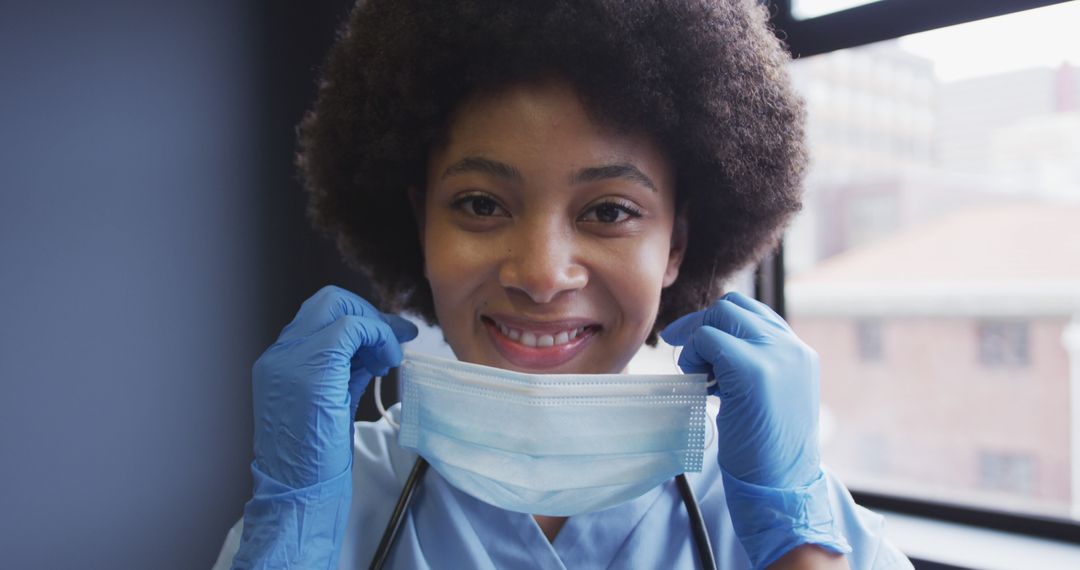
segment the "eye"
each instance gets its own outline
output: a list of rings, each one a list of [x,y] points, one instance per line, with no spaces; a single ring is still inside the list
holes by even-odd
[[[509,215],[506,211],[497,201],[490,197],[482,194],[471,194],[456,198],[451,205],[455,208],[459,209],[470,215],[481,217],[487,217],[503,215]]]
[[[612,201],[607,201],[596,205],[587,210],[582,217],[582,221],[594,221],[607,224],[614,224],[624,222],[631,218],[640,218],[642,215],[641,211],[627,203]]]

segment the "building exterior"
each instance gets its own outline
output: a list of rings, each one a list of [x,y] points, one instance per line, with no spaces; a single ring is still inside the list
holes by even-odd
[[[899,41],[888,41],[795,61],[791,68],[794,84],[806,99],[808,111],[807,140],[811,159],[802,212],[789,229],[784,245],[788,275],[795,275],[828,258],[961,208],[1036,197],[1080,202],[1080,69],[1067,63],[1055,68],[1035,68],[945,83],[937,81],[931,60],[905,52]]]
[[[836,256],[787,281],[788,316],[797,334],[820,353],[822,366],[823,444],[825,459],[852,487],[947,501],[997,506],[1004,509],[1062,516],[1080,515],[1080,442],[1080,205],[1019,201],[1011,204],[966,209]]]
[[[785,253],[789,273],[797,273],[847,249],[870,242],[908,224],[903,215],[912,197],[900,197],[901,190],[913,187],[909,180],[925,180],[933,167],[937,85],[930,60],[905,52],[896,40],[794,61],[791,67],[792,80],[807,102],[807,138],[811,163],[806,182],[804,209],[787,233]]]
[[[1060,147],[1052,143],[1059,137],[1074,139],[1075,126],[1069,124],[1080,109],[1080,69],[1070,64],[1063,64],[1056,68],[1033,68],[941,84],[936,91],[935,163],[943,170],[969,174],[1000,174],[1005,170],[1032,163],[1031,149],[1049,152],[1048,158],[1055,162],[1063,153],[1076,152],[1076,146]],[[1028,177],[1020,189],[1033,190]],[[1018,132],[1031,131],[1033,127],[1037,131],[1016,139]],[[1076,161],[1080,154],[1072,154],[1070,158]]]
[[[785,236],[788,316],[797,333],[821,354],[824,457],[852,487],[1080,519],[1080,259],[1080,69],[1073,65],[1029,69],[945,83],[938,81],[931,61],[906,52],[898,40],[798,60],[792,66],[793,80],[807,101],[810,160],[803,211]]]

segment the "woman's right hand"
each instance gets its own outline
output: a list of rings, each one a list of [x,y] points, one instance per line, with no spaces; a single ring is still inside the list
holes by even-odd
[[[283,329],[276,342],[261,355],[253,366],[253,402],[255,422],[254,447],[256,464],[261,471],[282,484],[298,490],[328,480],[350,468],[352,456],[352,425],[359,399],[373,376],[386,374],[389,368],[399,365],[402,355],[401,344],[416,337],[418,331],[412,323],[396,315],[381,313],[361,297],[335,286],[326,286],[304,302],[293,320]]]

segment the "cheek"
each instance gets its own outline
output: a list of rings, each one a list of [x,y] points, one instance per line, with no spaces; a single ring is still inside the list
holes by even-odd
[[[454,299],[460,295],[461,279],[456,278],[452,270],[453,264],[448,262],[448,258],[435,253],[427,258],[426,265],[426,271],[432,293],[436,311],[442,313],[445,307],[455,306]],[[443,323],[449,322],[440,314],[438,319]]]
[[[621,307],[621,311],[632,325],[642,327],[651,327],[657,311],[668,257],[669,245],[666,239],[651,239],[606,256],[605,271],[608,286]]]
[[[475,239],[438,224],[432,224],[425,235],[425,272],[431,287],[437,315],[441,324],[455,323],[455,319],[447,319],[443,316],[468,309],[462,302],[483,280],[490,255],[482,240]]]

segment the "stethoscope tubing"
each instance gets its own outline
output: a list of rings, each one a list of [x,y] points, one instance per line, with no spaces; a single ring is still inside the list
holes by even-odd
[[[370,566],[370,570],[381,570],[396,539],[406,511],[413,498],[416,487],[429,465],[423,457],[418,457],[408,477],[396,504],[390,520],[384,532]]]
[[[397,537],[406,512],[415,494],[416,487],[429,467],[427,461],[419,456],[408,477],[379,543],[370,566],[370,570],[381,570]],[[690,520],[699,559],[704,570],[717,570],[706,525],[693,491],[684,474],[679,474],[675,478]]]

